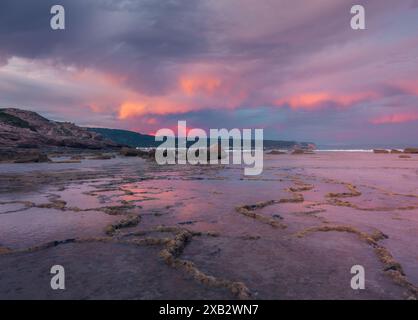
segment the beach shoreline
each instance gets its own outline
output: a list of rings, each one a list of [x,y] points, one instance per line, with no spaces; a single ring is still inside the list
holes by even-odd
[[[85,158],[75,163],[62,161],[58,163],[0,164],[0,275],[2,299],[331,299],[416,299],[418,280],[418,257],[412,248],[417,247],[418,215],[418,155],[403,159],[394,154],[381,155],[368,152],[323,152],[312,154],[264,155],[264,170],[261,176],[245,177],[241,167],[232,165],[198,166],[185,165],[159,166],[152,161],[135,157],[114,156],[106,160]],[[62,264],[67,270],[67,289],[61,292],[51,290],[49,268],[54,264]],[[352,265],[363,265],[366,271],[366,290],[353,290],[350,286]]]

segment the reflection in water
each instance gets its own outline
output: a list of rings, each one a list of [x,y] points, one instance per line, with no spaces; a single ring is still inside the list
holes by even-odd
[[[89,237],[101,237],[109,224],[118,225],[120,220],[140,215],[140,224],[126,226],[118,231],[118,236],[131,232],[154,230],[159,226],[182,227],[192,232],[216,232],[220,236],[195,238],[184,250],[183,255],[210,273],[244,281],[249,288],[266,298],[353,297],[353,293],[344,289],[345,271],[358,259],[369,268],[375,284],[367,294],[375,298],[389,297],[387,291],[396,296],[399,292],[388,277],[382,277],[380,264],[372,250],[351,235],[319,232],[302,238],[293,236],[304,229],[321,226],[348,225],[363,232],[381,231],[388,237],[383,240],[403,268],[411,283],[418,285],[416,258],[409,248],[417,247],[418,211],[417,161],[404,161],[396,157],[369,154],[325,152],[317,155],[294,155],[265,156],[263,175],[252,177],[244,176],[241,166],[199,166],[183,165],[161,166],[138,159],[117,158],[105,161],[84,161],[80,164],[48,164],[24,166],[2,165],[1,182],[8,181],[8,191],[0,193],[0,247],[23,248],[50,241]],[[337,285],[329,289],[321,285],[331,273]],[[277,221],[286,228],[273,228],[271,221]],[[284,285],[285,292],[274,284],[277,279]],[[115,255],[123,254],[123,250],[115,248]],[[153,277],[149,271],[143,273],[143,277]],[[306,290],[307,285],[315,287],[315,291]]]

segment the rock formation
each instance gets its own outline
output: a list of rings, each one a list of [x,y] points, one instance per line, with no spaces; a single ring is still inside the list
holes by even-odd
[[[414,154],[418,154],[418,148],[405,148],[404,153]]]
[[[389,152],[388,150],[384,149],[375,149],[372,151],[376,154],[388,154]]]
[[[34,149],[48,147],[61,147],[91,149],[96,149],[115,148],[120,146],[116,143],[106,140],[99,134],[77,126],[74,124],[66,122],[58,122],[47,119],[34,112],[18,109],[9,108],[5,109],[0,109],[0,148],[19,148]]]

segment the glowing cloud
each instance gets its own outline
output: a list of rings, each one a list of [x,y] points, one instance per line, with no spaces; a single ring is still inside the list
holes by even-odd
[[[394,114],[382,116],[371,120],[370,122],[374,124],[393,124],[410,122],[418,120],[418,113],[397,113],[399,114]]]
[[[188,76],[180,78],[180,87],[185,94],[189,96],[194,96],[192,95],[200,94],[213,95],[216,91],[220,89],[222,82],[219,78],[214,77],[210,76]]]
[[[136,102],[125,102],[120,106],[119,113],[119,119],[124,120],[122,119],[126,119],[130,117],[137,116],[144,114],[146,107],[144,104]]]
[[[317,92],[313,93],[306,93],[298,95],[291,96],[287,98],[283,99],[276,100],[275,105],[280,106],[289,105],[291,109],[300,109],[313,110],[323,108],[325,103],[333,103],[344,107],[349,106],[362,101],[372,98],[376,96],[376,94],[372,93],[341,94],[336,94],[324,92]]]

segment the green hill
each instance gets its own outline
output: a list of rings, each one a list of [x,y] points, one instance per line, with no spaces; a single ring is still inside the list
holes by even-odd
[[[142,134],[136,132],[125,130],[116,129],[100,128],[88,128],[88,130],[101,134],[103,137],[108,139],[116,143],[133,147],[156,147],[162,142],[156,142],[154,136]]]
[[[148,135],[126,130],[115,129],[101,128],[88,128],[88,130],[98,133],[105,138],[110,140],[116,143],[132,147],[158,147],[161,142],[156,142],[154,136]],[[307,148],[314,147],[313,143],[291,141],[269,140],[264,140],[264,148],[269,149],[282,149],[303,148]],[[193,142],[188,142],[187,145],[193,144]],[[232,140],[230,144],[232,148]]]

